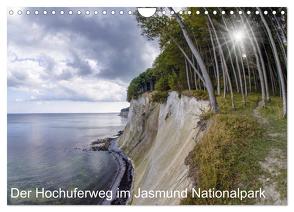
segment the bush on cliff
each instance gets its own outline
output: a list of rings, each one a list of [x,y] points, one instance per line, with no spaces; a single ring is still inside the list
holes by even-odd
[[[168,96],[168,92],[166,91],[154,91],[153,93],[152,91],[151,100],[152,102],[161,103],[165,103],[166,101]]]
[[[182,95],[190,97],[194,97],[199,100],[208,100],[208,92],[203,90],[185,90],[181,92]]]
[[[207,131],[186,159],[186,164],[189,165],[190,174],[196,184],[196,187],[205,190],[214,188],[217,190],[230,190],[238,188],[244,189],[251,188],[249,189],[257,188],[258,181],[254,179],[260,171],[260,168],[258,162],[259,157],[265,142],[262,138],[263,131],[253,117],[236,114],[216,114],[210,119],[211,123]],[[182,200],[180,204],[241,204],[237,199],[194,198],[191,195],[187,198]]]

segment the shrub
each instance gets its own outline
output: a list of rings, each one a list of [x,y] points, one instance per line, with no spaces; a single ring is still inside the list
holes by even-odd
[[[155,90],[160,91],[166,91],[170,89],[169,85],[168,84],[168,77],[166,76],[164,76],[160,78],[156,81],[155,86]]]
[[[173,72],[169,74],[168,79],[168,86],[169,86],[171,90],[178,91],[180,91],[182,89],[180,80],[179,79],[179,78],[175,72]]]
[[[215,188],[217,190],[228,190],[240,188],[248,186],[251,189],[255,188],[254,183],[257,183],[254,178],[260,169],[258,159],[260,155],[254,156],[254,151],[259,150],[258,146],[262,145],[262,141],[260,139],[262,136],[262,130],[252,116],[251,117],[233,114],[216,114],[211,119],[211,124],[201,140],[190,153],[185,162],[189,165],[190,175],[198,187],[204,190]],[[234,204],[240,204],[237,199],[219,199],[215,198],[211,199],[192,198],[191,196],[181,201],[182,204],[225,204],[229,203]]]
[[[199,90],[185,90],[181,92],[182,95],[190,97],[194,97],[198,99],[199,100],[208,100],[209,96],[208,98],[208,94],[207,91]]]
[[[167,99],[168,95],[168,92],[166,91],[154,91],[153,93],[152,91],[152,95],[151,98],[152,102],[163,103],[165,103]]]

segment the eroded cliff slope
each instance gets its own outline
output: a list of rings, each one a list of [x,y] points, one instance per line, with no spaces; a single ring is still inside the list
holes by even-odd
[[[207,101],[200,101],[193,97],[181,96],[176,92],[170,92],[165,104],[153,103],[149,94],[144,94],[136,100],[132,100],[129,112],[127,124],[123,133],[119,140],[119,144],[133,162],[135,175],[134,178],[133,191],[136,192],[139,188],[147,190],[182,190],[192,187],[192,183],[188,176],[188,168],[184,163],[185,159],[194,146],[201,135],[201,131],[197,125],[200,119],[200,115],[209,108]],[[131,204],[159,204],[163,205],[168,204],[179,204],[180,199],[169,199],[163,198],[151,199],[133,198]]]

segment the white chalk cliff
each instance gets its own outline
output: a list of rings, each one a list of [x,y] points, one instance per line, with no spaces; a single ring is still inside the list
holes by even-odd
[[[134,168],[134,176],[133,191],[136,192],[138,188],[149,190],[182,190],[192,187],[192,183],[188,175],[188,168],[184,163],[185,159],[194,147],[201,133],[197,124],[200,119],[199,115],[208,109],[209,105],[208,101],[200,101],[193,97],[179,96],[177,92],[170,92],[168,97],[166,103],[162,104],[150,102],[150,94],[144,94],[136,100],[132,100],[129,111],[127,124],[123,133],[119,140],[119,145],[125,152],[133,162]],[[143,205],[165,205],[180,204],[180,199],[176,198],[172,199],[160,198],[153,199],[133,198],[130,204]]]

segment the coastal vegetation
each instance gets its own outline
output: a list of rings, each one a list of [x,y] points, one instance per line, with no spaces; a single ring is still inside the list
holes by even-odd
[[[280,96],[283,102],[282,115],[286,116],[287,109],[286,105],[287,57],[286,53],[287,47],[287,28],[285,15],[281,15],[279,8],[276,14],[272,16],[272,8],[251,8],[251,14],[247,14],[248,8],[239,8],[237,12],[229,8],[209,8],[205,9],[189,8],[177,13],[171,8],[158,8],[165,11],[165,15],[157,13],[151,17],[147,18],[137,13],[136,17],[143,34],[149,39],[159,41],[161,52],[154,62],[153,66],[132,80],[128,88],[128,101],[137,97],[144,92],[153,90],[162,91],[174,90],[178,91],[189,90],[206,90],[212,112],[218,112],[220,108],[216,96],[230,97],[231,108],[235,110],[235,95],[240,93],[244,106],[248,101],[248,94],[253,93],[260,93],[262,106],[268,104],[272,96]],[[264,11],[268,11],[268,15],[263,15]],[[201,15],[196,15],[199,10]],[[236,12],[230,15],[231,11]]]
[[[207,131],[186,159],[186,164],[189,166],[190,174],[196,186],[203,189],[215,188],[219,190],[231,190],[237,188],[248,190],[252,190],[261,188],[266,188],[262,179],[264,177],[274,185],[274,189],[278,191],[279,199],[285,199],[287,190],[286,175],[286,168],[277,164],[270,164],[275,170],[273,174],[271,170],[262,167],[264,162],[269,155],[271,160],[277,160],[281,163],[285,163],[285,159],[287,155],[286,121],[281,115],[282,101],[277,97],[273,97],[270,103],[263,107],[258,107],[259,97],[257,94],[253,94],[248,97],[248,103],[245,108],[242,104],[242,99],[241,95],[236,95],[236,103],[238,103],[235,111],[230,110],[230,103],[222,97],[218,97],[218,101],[222,112],[219,114],[209,114],[207,119],[205,114],[202,120],[209,123]],[[187,198],[182,200],[180,204],[250,204],[262,202],[260,200],[256,200],[249,199],[240,201],[239,199],[219,199],[215,198],[199,199],[192,198],[191,195]],[[271,155],[272,151],[278,151],[280,155]],[[272,204],[271,200],[267,200]]]
[[[165,10],[166,14],[160,13],[148,18],[136,14],[137,21],[142,30],[142,34],[150,39],[159,41],[161,51],[151,67],[132,80],[128,88],[128,101],[139,98],[143,92],[151,92],[153,102],[164,103],[168,97],[169,91],[177,91],[180,96],[194,97],[199,100],[207,100],[210,104],[210,110],[200,115],[201,123],[205,123],[206,131],[184,162],[189,166],[189,174],[196,187],[203,189],[215,188],[221,190],[229,190],[237,188],[250,189],[268,188],[270,181],[278,195],[271,200],[265,200],[272,204],[277,199],[282,200],[286,198],[287,189],[287,171],[286,167],[287,149],[287,54],[287,33],[286,16],[280,14],[281,8],[235,8],[187,8],[177,14],[172,8],[159,8],[158,11]],[[190,197],[181,200],[181,204],[246,204],[259,203],[263,200],[251,200],[241,201],[237,199],[197,199]],[[271,15],[273,10],[277,11],[276,15]],[[198,10],[202,15],[196,15]]]

